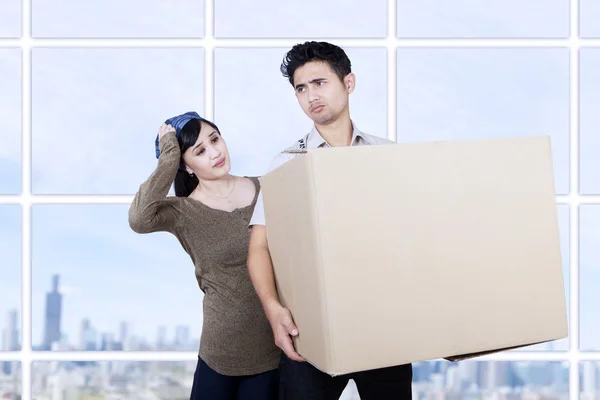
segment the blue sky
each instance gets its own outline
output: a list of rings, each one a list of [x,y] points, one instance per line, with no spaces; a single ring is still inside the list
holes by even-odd
[[[600,17],[600,2],[593,0],[579,0],[580,10],[580,35],[583,37],[593,37],[597,38],[600,37],[600,27],[597,22]]]
[[[580,263],[581,267],[580,274],[580,291],[581,295],[580,310],[580,318],[581,322],[580,327],[580,343],[582,350],[591,350],[600,351],[600,320],[598,317],[598,306],[600,303],[600,296],[598,293],[598,289],[600,282],[600,205],[585,205],[580,208],[581,221],[580,228]]]
[[[567,193],[569,188],[569,54],[567,49],[510,49],[399,49],[397,55],[397,117],[398,141],[460,140],[535,135],[551,135],[555,172],[555,182],[557,193]]]
[[[8,320],[8,313],[10,309],[21,309],[21,207],[17,205],[0,205],[0,242],[0,253],[2,256],[0,264],[0,305],[0,332],[7,327]]]
[[[190,325],[192,338],[198,339],[202,323],[202,296],[195,279],[192,262],[172,235],[165,233],[138,235],[129,228],[127,218],[128,205],[38,205],[33,208],[32,218],[33,232],[33,287],[33,342],[38,345],[43,333],[45,294],[51,288],[51,274],[60,273],[62,291],[65,295],[63,328],[71,343],[78,343],[80,322],[84,318],[89,318],[95,328],[102,332],[109,331],[118,334],[121,319],[131,323],[131,333],[155,341],[158,325],[165,325],[168,329],[168,336],[173,337],[175,325]]]
[[[520,0],[493,0],[484,2],[477,0],[454,0],[450,2],[442,0],[397,0],[397,34],[401,37],[428,37],[432,38],[447,37],[486,37],[490,38],[501,37],[566,37],[569,33],[569,0],[528,0],[524,2]]]
[[[15,38],[21,36],[21,0],[3,0],[0,6],[0,37],[6,37]]]
[[[581,49],[580,54],[580,141],[581,169],[580,188],[582,193],[589,194],[596,194],[600,193],[600,179],[598,179],[599,164],[597,159],[600,146],[600,136],[599,132],[600,124],[600,115],[597,113],[600,108],[600,68],[600,49],[596,48],[594,49]]]
[[[250,2],[240,2],[236,0],[220,0],[215,3],[215,36],[220,37],[251,37],[268,38],[301,37],[305,38],[316,37],[328,37],[333,36],[351,38],[362,38],[385,37],[387,33],[386,24],[386,8],[387,0],[372,0],[368,2],[357,0],[346,1],[340,0],[329,1],[313,0],[304,0],[299,8],[297,3],[277,0],[265,0]],[[246,18],[251,14],[253,18]]]
[[[0,193],[7,194],[15,194],[21,191],[21,109],[21,50],[13,48],[9,49],[3,48],[0,52],[0,86],[2,90],[0,97],[0,139],[3,144],[0,148]]]
[[[154,140],[158,127],[167,117],[189,110],[205,111],[204,52],[202,48],[156,49],[65,49],[39,48],[33,50],[33,189],[35,193],[87,194],[133,194],[155,166]],[[199,335],[202,319],[195,314],[201,300],[189,258],[169,234],[138,235],[128,230],[125,205],[35,206],[33,214],[33,342],[41,340],[43,298],[50,285],[50,274],[60,272],[66,297],[64,330],[74,342],[81,317],[90,317],[95,327],[116,332],[121,319],[133,322],[133,333],[155,339],[157,324],[168,325],[189,324],[195,337]],[[397,134],[400,141],[459,139],[546,134],[552,137],[557,191],[564,194],[569,189],[569,55],[567,49],[402,49],[397,52]],[[214,118],[229,145],[235,174],[261,175],[275,153],[312,128],[297,104],[290,85],[279,73],[279,64],[287,48],[251,49],[215,49]],[[33,0],[33,35],[82,37],[203,36],[203,2],[184,0],[174,10],[167,0],[145,0],[143,18],[137,17],[142,1],[131,1],[118,8],[116,0],[86,3],[85,7],[68,0]],[[432,36],[564,36],[568,31],[568,0],[519,2],[494,0],[482,8],[475,0],[461,0],[448,10],[442,1],[398,1],[398,34]],[[216,34],[221,37],[266,37],[313,36],[380,37],[386,33],[385,0],[349,5],[345,0],[304,2],[303,12],[274,0],[263,0],[252,6],[220,0],[215,8]],[[20,49],[0,49],[0,141],[0,194],[20,191],[20,90]],[[385,48],[347,48],[357,80],[357,88],[351,98],[351,115],[361,130],[384,137],[387,131],[387,54]],[[581,190],[600,193],[594,148],[598,148],[600,64],[599,50],[582,50]],[[600,349],[600,323],[590,316],[594,305],[600,303],[600,296],[594,288],[600,284],[599,246],[600,212],[582,212],[582,316],[582,343]],[[20,240],[19,211],[8,211],[0,207],[0,217],[14,214],[16,223],[0,224],[0,236],[9,249],[1,263],[0,304],[17,306],[20,294],[19,250],[10,255]],[[20,28],[20,1],[5,0],[0,7],[0,36],[18,35]],[[600,7],[591,0],[582,0],[582,31],[600,35],[600,31],[591,25],[592,15],[600,16]],[[568,239],[564,227],[568,222],[567,207],[559,208],[563,254]],[[5,325],[5,310],[0,309],[0,328]],[[319,5],[319,13],[304,12]],[[249,13],[259,22],[248,24]],[[444,9],[449,17],[439,22]]]
[[[202,37],[204,33],[204,5],[202,0],[186,0],[174,2],[167,0],[131,0],[123,2],[119,0],[90,1],[82,2],[70,0],[32,0],[32,24],[34,37],[160,37],[164,38],[173,37]]]
[[[90,193],[99,194],[127,194],[134,193],[156,163],[154,148],[154,139],[160,125],[169,116],[189,110],[204,110],[204,66],[203,49],[59,49],[39,48],[32,51],[32,78],[33,192],[37,194],[57,193],[72,194]]]

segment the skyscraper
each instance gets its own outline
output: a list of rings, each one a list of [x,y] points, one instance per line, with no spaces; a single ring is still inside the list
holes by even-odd
[[[50,350],[53,342],[60,341],[61,337],[61,324],[62,302],[62,294],[58,292],[59,286],[59,275],[53,275],[52,280],[52,291],[46,294],[45,322],[45,326],[43,342],[43,348],[46,350]]]
[[[176,327],[175,340],[175,344],[178,349],[180,349],[184,348],[189,345],[189,326],[179,325]]]
[[[15,309],[10,310],[8,315],[7,336],[7,346],[8,346],[7,350],[12,351],[18,351],[20,347],[19,333],[18,322],[18,311]]]
[[[87,350],[88,343],[89,331],[91,327],[91,324],[89,319],[83,319],[81,322],[80,328],[79,341],[79,349],[82,350]]]
[[[129,350],[129,328],[127,322],[123,321],[120,324],[120,329],[119,340],[121,347],[122,350]]]

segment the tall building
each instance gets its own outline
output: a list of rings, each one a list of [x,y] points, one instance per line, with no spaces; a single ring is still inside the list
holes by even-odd
[[[18,351],[20,348],[20,343],[18,321],[18,312],[15,308],[9,311],[8,317],[7,332],[7,336],[6,340],[7,342],[7,350],[12,351]]]
[[[597,388],[597,377],[596,366],[595,362],[588,361],[583,363],[583,368],[582,390],[582,394],[591,399],[596,396]]]
[[[60,341],[61,337],[61,325],[62,303],[62,295],[59,291],[59,275],[53,275],[52,280],[52,291],[46,294],[45,321],[45,326],[43,342],[43,347],[46,351],[51,349],[52,343]]]
[[[175,344],[178,349],[184,348],[188,346],[189,345],[190,331],[189,326],[181,325],[180,325],[176,327],[175,338]]]
[[[3,329],[1,332],[0,351],[8,351],[9,346],[8,341],[8,333],[7,329]]]
[[[166,347],[166,327],[164,326],[158,326],[158,331],[156,343],[156,348],[158,349],[162,349]]]
[[[129,328],[127,322],[123,321],[120,323],[120,327],[119,340],[122,350],[130,350],[129,341],[130,343],[129,334]]]
[[[87,350],[89,330],[91,329],[91,324],[89,319],[83,319],[81,322],[80,326],[79,339],[79,349],[82,350]]]

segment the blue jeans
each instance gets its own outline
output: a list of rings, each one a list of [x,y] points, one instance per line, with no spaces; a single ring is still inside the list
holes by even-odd
[[[280,380],[280,400],[338,400],[350,379],[355,381],[361,400],[412,400],[412,365],[408,364],[392,367],[366,371],[333,377],[319,370],[307,362],[297,362],[290,359],[283,352],[279,368]]]
[[[246,376],[226,376],[218,373],[212,369],[200,358],[199,358],[194,377],[190,400],[276,400],[277,398],[279,379],[278,370],[269,371],[261,374]]]

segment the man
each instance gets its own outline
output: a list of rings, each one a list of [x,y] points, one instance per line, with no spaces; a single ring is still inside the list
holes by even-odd
[[[354,379],[362,400],[411,399],[412,368],[411,364],[332,377],[320,371],[307,362],[295,351],[291,337],[301,334],[294,323],[290,311],[282,306],[278,297],[268,245],[262,196],[260,194],[251,221],[252,230],[249,247],[248,266],[251,278],[273,330],[277,346],[283,350],[280,365],[280,398],[287,400],[328,400],[338,399],[350,379]],[[351,63],[344,51],[337,46],[324,42],[307,42],[295,46],[288,52],[281,66],[281,71],[292,85],[301,108],[314,123],[313,130],[288,149],[318,148],[334,146],[349,146],[394,143],[388,140],[366,134],[358,130],[349,115],[349,95],[355,90],[355,77],[351,70]],[[293,158],[296,154],[283,152],[274,158],[268,170],[273,170]]]

